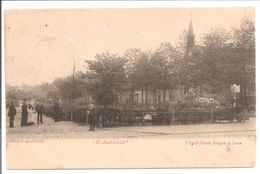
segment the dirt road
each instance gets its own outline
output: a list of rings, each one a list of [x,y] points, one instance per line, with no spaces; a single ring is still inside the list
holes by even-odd
[[[6,119],[6,126],[7,138],[169,138],[192,137],[228,137],[255,136],[255,118],[251,118],[247,122],[243,123],[225,123],[203,124],[172,125],[163,125],[155,126],[151,125],[141,126],[113,127],[115,128],[98,128],[93,132],[88,131],[89,127],[87,124],[83,123],[82,124],[69,121],[65,121],[55,122],[52,118],[44,116],[44,124],[37,124],[36,121],[37,117],[35,113],[33,116],[35,124],[25,127],[20,127],[21,115],[19,112],[15,119],[15,128],[9,128],[9,118]]]

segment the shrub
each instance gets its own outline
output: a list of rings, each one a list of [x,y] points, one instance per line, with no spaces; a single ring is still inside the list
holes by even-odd
[[[179,101],[176,106],[177,106],[178,109],[185,109],[200,108],[205,109],[210,108],[214,108],[218,106],[219,106],[219,102],[218,102],[212,98],[208,98],[201,97],[197,98],[186,98],[182,100]]]

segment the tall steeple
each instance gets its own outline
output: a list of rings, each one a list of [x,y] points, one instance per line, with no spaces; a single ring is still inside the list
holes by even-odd
[[[190,21],[187,34],[187,44],[186,51],[187,55],[189,53],[191,48],[195,45],[195,41],[193,40],[195,40],[195,36],[193,30],[192,19],[192,15],[190,15]]]

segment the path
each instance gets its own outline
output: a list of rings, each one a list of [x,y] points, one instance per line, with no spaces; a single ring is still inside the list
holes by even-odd
[[[250,120],[245,123],[225,123],[203,124],[174,125],[167,125],[151,126],[153,125],[139,126],[116,127],[112,128],[97,128],[95,132],[88,132],[89,126],[84,123],[77,123],[69,121],[65,121],[55,122],[52,118],[44,116],[44,124],[34,124],[30,126],[24,127],[20,127],[21,115],[18,111],[18,114],[15,119],[15,128],[9,128],[9,118],[6,119],[6,124],[7,138],[162,138],[160,137],[169,138],[192,137],[216,137],[220,136],[229,137],[255,136],[255,118],[250,118]],[[37,117],[35,113],[34,117],[36,122]]]

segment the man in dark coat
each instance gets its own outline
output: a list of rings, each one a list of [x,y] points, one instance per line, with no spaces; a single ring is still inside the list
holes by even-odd
[[[21,123],[21,127],[26,126],[27,126],[28,112],[28,107],[26,101],[27,100],[24,100],[22,106],[21,110],[22,108],[22,116]]]
[[[37,117],[37,121],[38,125],[39,123],[43,123],[43,113],[44,107],[42,103],[38,102],[36,106]]]
[[[54,112],[54,118],[55,122],[58,122],[60,117],[60,109],[61,111],[59,103],[59,99],[57,99],[54,104],[53,108]]]
[[[9,107],[8,115],[10,118],[10,122],[9,127],[12,128],[14,127],[14,119],[16,114],[16,110],[13,102],[12,101]]]
[[[90,127],[89,131],[94,131],[96,122],[96,111],[93,104],[91,104],[89,110],[88,117],[88,121],[90,125]]]

